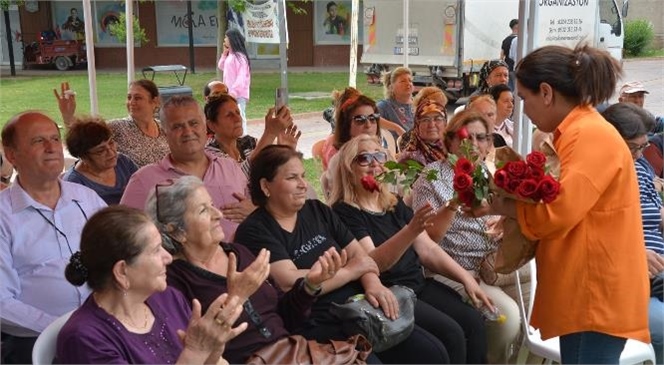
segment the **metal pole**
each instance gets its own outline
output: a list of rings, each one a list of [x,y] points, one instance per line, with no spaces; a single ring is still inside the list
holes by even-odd
[[[357,68],[357,59],[358,37],[358,24],[359,4],[359,0],[352,0],[351,7],[350,50],[349,80],[349,86],[356,88]]]
[[[84,21],[86,44],[87,64],[89,85],[90,101],[90,112],[93,116],[98,114],[97,86],[96,88],[96,73],[94,49],[93,27],[92,26],[94,17],[91,10],[90,0],[83,0]]]
[[[3,10],[4,18],[6,35],[6,39],[7,43],[10,62],[10,72],[11,76],[16,76],[15,62],[12,37],[10,21],[9,12],[8,10]]]
[[[192,74],[195,74],[195,59],[194,50],[193,27],[193,14],[191,0],[187,0],[187,11],[189,23],[188,26],[189,48],[190,69]]]
[[[409,0],[403,0],[403,24],[404,22],[403,31],[403,43],[404,63],[404,67],[409,67]]]
[[[279,30],[280,42],[279,46],[280,60],[281,86],[285,92],[285,101],[288,102],[289,95],[288,90],[287,60],[288,43],[287,32],[286,11],[286,7],[285,0],[277,1],[278,6],[279,26]]]
[[[134,36],[133,27],[134,21],[133,0],[126,0],[125,3],[126,27],[126,38],[127,76],[127,80],[128,84],[134,81],[134,76],[135,72],[134,65]]]

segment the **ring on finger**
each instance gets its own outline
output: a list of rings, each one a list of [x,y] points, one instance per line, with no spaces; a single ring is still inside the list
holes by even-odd
[[[218,317],[214,317],[216,318],[214,319],[216,323],[223,327],[224,326],[228,324],[222,319]]]

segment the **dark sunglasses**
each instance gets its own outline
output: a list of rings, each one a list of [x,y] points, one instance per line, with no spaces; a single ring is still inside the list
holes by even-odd
[[[168,179],[163,182],[155,185],[155,199],[156,217],[158,222],[160,223],[164,223],[161,219],[159,201],[159,189],[161,188],[168,187],[172,186],[175,182],[176,181],[172,179]]]
[[[353,122],[354,122],[358,125],[364,125],[368,122],[372,123],[373,124],[377,124],[377,123],[380,118],[380,114],[378,113],[373,113],[375,114],[363,115],[358,115],[353,117]]]
[[[372,153],[366,152],[358,154],[353,160],[360,166],[366,166],[371,165],[372,161],[376,161],[377,163],[382,164],[387,161],[387,153],[380,151]]]

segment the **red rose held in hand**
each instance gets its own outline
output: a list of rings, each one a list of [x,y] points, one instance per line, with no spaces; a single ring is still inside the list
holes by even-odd
[[[543,169],[542,168],[529,165],[529,167],[527,175],[528,178],[533,179],[538,182],[544,177],[545,173]]]
[[[472,207],[475,199],[475,195],[473,191],[471,190],[467,190],[459,192],[458,193],[458,200],[463,204],[468,207]]]
[[[504,189],[509,193],[511,194],[515,193],[518,188],[520,184],[521,180],[517,179],[513,179],[515,180],[509,180],[507,183],[507,184]]]
[[[471,176],[470,175],[461,173],[455,176],[453,182],[453,187],[455,191],[460,192],[472,189],[473,184],[473,180]]]
[[[463,127],[456,131],[456,133],[457,137],[461,140],[468,139],[469,137],[469,133],[465,127]]]
[[[509,161],[505,166],[505,168],[511,178],[522,178],[526,176],[528,166],[526,162],[524,161]]]
[[[375,179],[373,175],[367,175],[361,178],[361,183],[365,190],[370,191],[368,192],[380,191],[380,187],[378,183]]]
[[[544,203],[548,203],[552,202],[556,198],[559,193],[560,189],[560,183],[550,176],[546,175],[539,183],[537,189],[539,195]]]
[[[463,157],[460,157],[455,165],[454,170],[455,174],[466,174],[470,175],[473,171],[475,168],[472,163],[472,162],[467,159]]]
[[[534,200],[540,200],[536,197],[538,189],[538,184],[536,180],[530,179],[526,179],[521,181],[515,193],[522,198],[530,198]]]
[[[509,179],[508,173],[502,169],[495,172],[493,179],[494,177],[494,182],[496,186],[500,188],[505,189],[508,183]]]
[[[532,152],[526,156],[526,161],[528,165],[536,167],[543,169],[545,165],[546,161],[546,154],[545,156],[542,152],[536,151]]]

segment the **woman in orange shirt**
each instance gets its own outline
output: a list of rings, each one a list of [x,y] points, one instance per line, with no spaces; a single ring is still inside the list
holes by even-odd
[[[538,283],[531,325],[540,329],[543,339],[559,336],[562,363],[618,363],[627,338],[650,342],[647,323],[649,288],[641,220],[638,185],[630,152],[618,132],[592,107],[611,97],[622,68],[607,52],[586,46],[578,46],[574,50],[558,46],[548,46],[535,50],[519,62],[516,73],[519,97],[524,101],[524,110],[539,130],[552,133],[561,164],[560,180],[561,188],[556,200],[548,204],[529,204],[505,198],[495,198],[491,206],[493,213],[516,217],[525,237],[540,241],[536,254]]]

